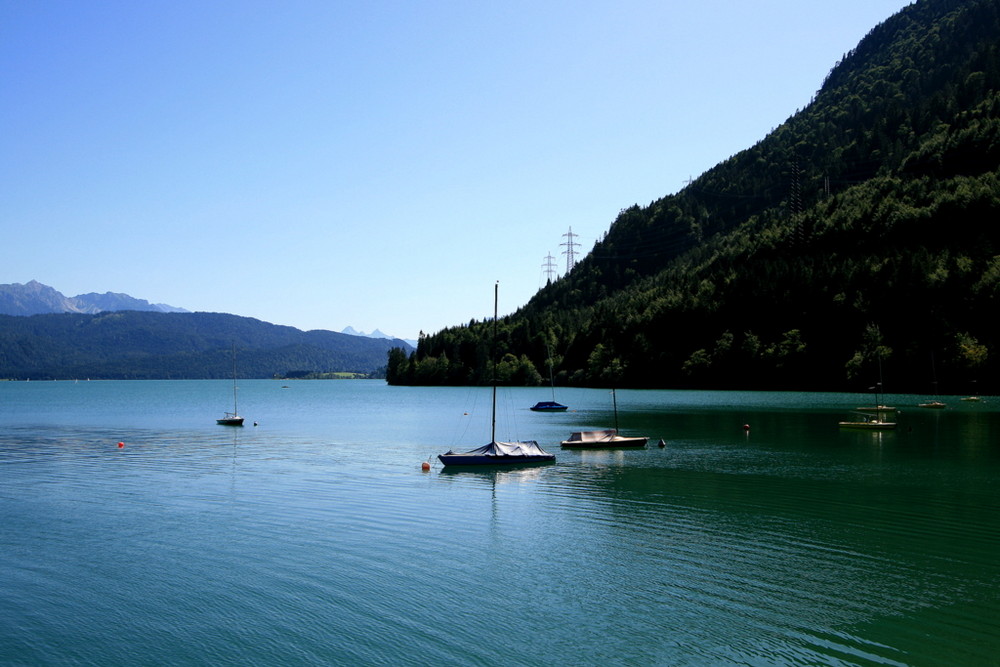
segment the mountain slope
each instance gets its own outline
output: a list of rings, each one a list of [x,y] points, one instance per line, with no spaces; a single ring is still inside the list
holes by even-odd
[[[326,331],[303,331],[234,315],[210,313],[168,313],[125,311],[95,314],[48,314],[25,317],[0,315],[0,378],[25,379],[55,379],[88,378],[97,379],[224,378],[232,374],[231,346],[238,347],[240,377],[265,378],[294,371],[378,373],[385,364],[388,349],[408,346],[403,341],[365,338]]]
[[[126,294],[108,292],[104,294],[92,293],[84,294],[73,297],[66,297],[55,289],[32,280],[23,285],[18,283],[0,285],[0,314],[23,316],[50,313],[92,313],[127,310],[162,312],[188,312],[183,309],[161,304],[152,304],[143,299],[137,299]]]
[[[568,275],[539,292],[526,306],[502,323],[499,345],[509,382],[532,381],[551,356],[560,381],[578,384],[813,389],[855,389],[873,384],[881,367],[889,388],[929,390],[933,354],[942,385],[961,392],[971,380],[995,375],[996,313],[1000,281],[1000,5],[996,0],[921,0],[872,30],[830,73],[812,103],[756,145],[718,164],[676,195],[623,210],[601,242]],[[474,324],[425,337],[411,360],[395,356],[389,365],[390,381],[423,383],[481,381],[489,375],[488,328]]]

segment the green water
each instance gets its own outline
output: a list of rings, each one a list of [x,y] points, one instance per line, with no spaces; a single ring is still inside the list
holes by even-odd
[[[611,396],[604,390],[559,390],[567,413],[537,414],[526,408],[549,395],[546,390],[501,390],[498,438],[533,438],[558,457],[553,465],[498,471],[421,470],[421,463],[451,448],[484,444],[490,435],[488,389],[390,387],[374,381],[240,382],[241,430],[216,426],[213,420],[231,407],[231,382],[0,383],[0,664],[301,664],[570,665],[783,664],[996,665],[1000,640],[1000,400],[966,403],[950,398],[942,412],[915,408],[924,396],[888,396],[902,411],[892,432],[845,431],[836,425],[871,397],[834,394],[617,391],[621,431],[651,436],[650,447],[636,451],[570,451],[557,446],[572,430],[612,427]]]

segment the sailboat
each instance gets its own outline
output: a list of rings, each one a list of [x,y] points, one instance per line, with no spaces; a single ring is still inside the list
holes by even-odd
[[[873,413],[877,416],[896,412],[897,408],[892,406],[888,406],[881,403],[879,396],[882,383],[878,382],[875,386],[869,388],[870,391],[873,391],[875,398],[875,406],[864,406],[856,408],[856,411],[864,413]]]
[[[932,400],[923,402],[918,404],[918,407],[933,409],[944,409],[946,404],[937,399],[938,391],[938,385],[936,373],[936,366],[934,362],[934,356],[932,352],[931,356],[933,393],[936,397]]]
[[[235,426],[242,426],[244,422],[244,418],[238,414],[237,405],[236,353],[235,344],[233,347],[233,387],[234,409],[232,412],[226,412],[224,417],[216,420],[218,425]]]
[[[496,423],[496,355],[494,349],[493,360],[491,438],[490,443],[469,451],[459,452],[452,450],[438,456],[442,464],[446,466],[501,466],[553,462],[556,456],[545,451],[534,441],[498,442],[495,437]],[[494,348],[496,344],[498,282],[495,287],[493,331]]]
[[[896,428],[896,423],[887,421],[883,419],[883,415],[890,413],[895,413],[896,408],[881,405],[879,399],[879,390],[881,387],[881,381],[869,389],[875,393],[875,408],[857,408],[856,411],[863,413],[874,413],[872,417],[868,414],[863,414],[863,421],[842,421],[838,423],[841,428],[846,428],[870,430],[890,430]]]
[[[546,412],[559,412],[566,411],[568,407],[555,401],[554,380],[551,354],[550,353],[547,360],[550,374],[550,385],[552,393],[552,401],[540,401],[530,408],[531,411]]]
[[[621,436],[618,431],[618,418],[616,392],[612,387],[615,425],[614,429],[609,429],[573,432],[568,439],[561,442],[562,448],[591,449],[616,448],[644,448],[649,440],[648,436]]]
[[[979,402],[981,399],[979,395],[975,391],[970,395],[961,399],[961,400],[967,402]],[[973,389],[975,389],[976,380],[972,380]]]

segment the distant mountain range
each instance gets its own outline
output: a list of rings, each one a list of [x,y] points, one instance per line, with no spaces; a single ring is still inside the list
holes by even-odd
[[[186,309],[165,304],[154,304],[144,299],[139,299],[126,294],[109,292],[103,294],[93,293],[82,294],[74,297],[67,297],[54,288],[33,280],[25,284],[0,284],[0,315],[27,316],[40,314],[71,313],[96,314],[101,312],[130,311],[187,313],[192,311]],[[347,326],[340,332],[347,335],[379,339],[402,340],[412,347],[416,348],[416,340],[400,339],[376,329],[369,334]]]
[[[22,316],[56,313],[93,313],[124,310],[162,312],[190,312],[184,309],[162,304],[153,304],[143,299],[138,299],[125,294],[108,292],[103,294],[91,293],[68,297],[51,287],[33,280],[25,284],[14,283],[0,285],[0,314]]]
[[[119,294],[90,294],[67,298],[54,289],[31,280],[28,284],[0,285],[0,379],[206,379],[232,376],[232,347],[237,347],[240,378],[301,377],[310,374],[349,372],[382,378],[390,348],[411,349],[408,342],[390,337],[319,331],[306,331],[229,314],[196,313]]]
[[[349,335],[360,336],[364,337],[382,339],[395,339],[395,336],[391,336],[382,332],[377,328],[370,333],[360,332],[356,330],[351,326],[347,326],[340,332]],[[401,339],[416,349],[417,341],[408,339]]]

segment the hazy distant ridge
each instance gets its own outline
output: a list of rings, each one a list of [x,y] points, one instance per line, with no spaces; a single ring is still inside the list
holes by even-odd
[[[0,285],[0,314],[20,316],[60,313],[81,313],[90,314],[126,310],[160,312],[190,312],[184,309],[162,304],[152,304],[146,300],[132,297],[126,294],[108,292],[103,294],[93,293],[82,294],[74,297],[68,297],[51,287],[33,280],[25,284],[14,283]]]
[[[320,330],[307,331],[224,313],[195,313],[122,294],[84,294],[69,299],[56,290],[33,280],[26,284],[0,285],[0,379],[117,379],[218,378],[232,375],[232,347],[237,347],[239,377],[261,378],[294,374],[349,372],[380,376],[390,348],[407,348],[408,342],[383,335],[364,336]]]
[[[171,313],[122,311],[93,314],[75,313],[40,314],[29,317],[0,315],[0,379],[203,379],[231,377],[233,346],[237,350],[238,376],[248,378],[268,378],[278,375],[351,372],[380,376],[390,348],[406,348],[404,341],[362,337],[321,330],[305,331],[223,313]]]
[[[347,326],[340,332],[347,335],[349,335],[380,339],[388,339],[393,340],[397,337],[388,335],[376,328],[375,330],[370,333],[366,333],[362,331],[358,331],[351,326]],[[417,341],[408,339],[402,339],[412,347],[416,348],[417,344]]]

